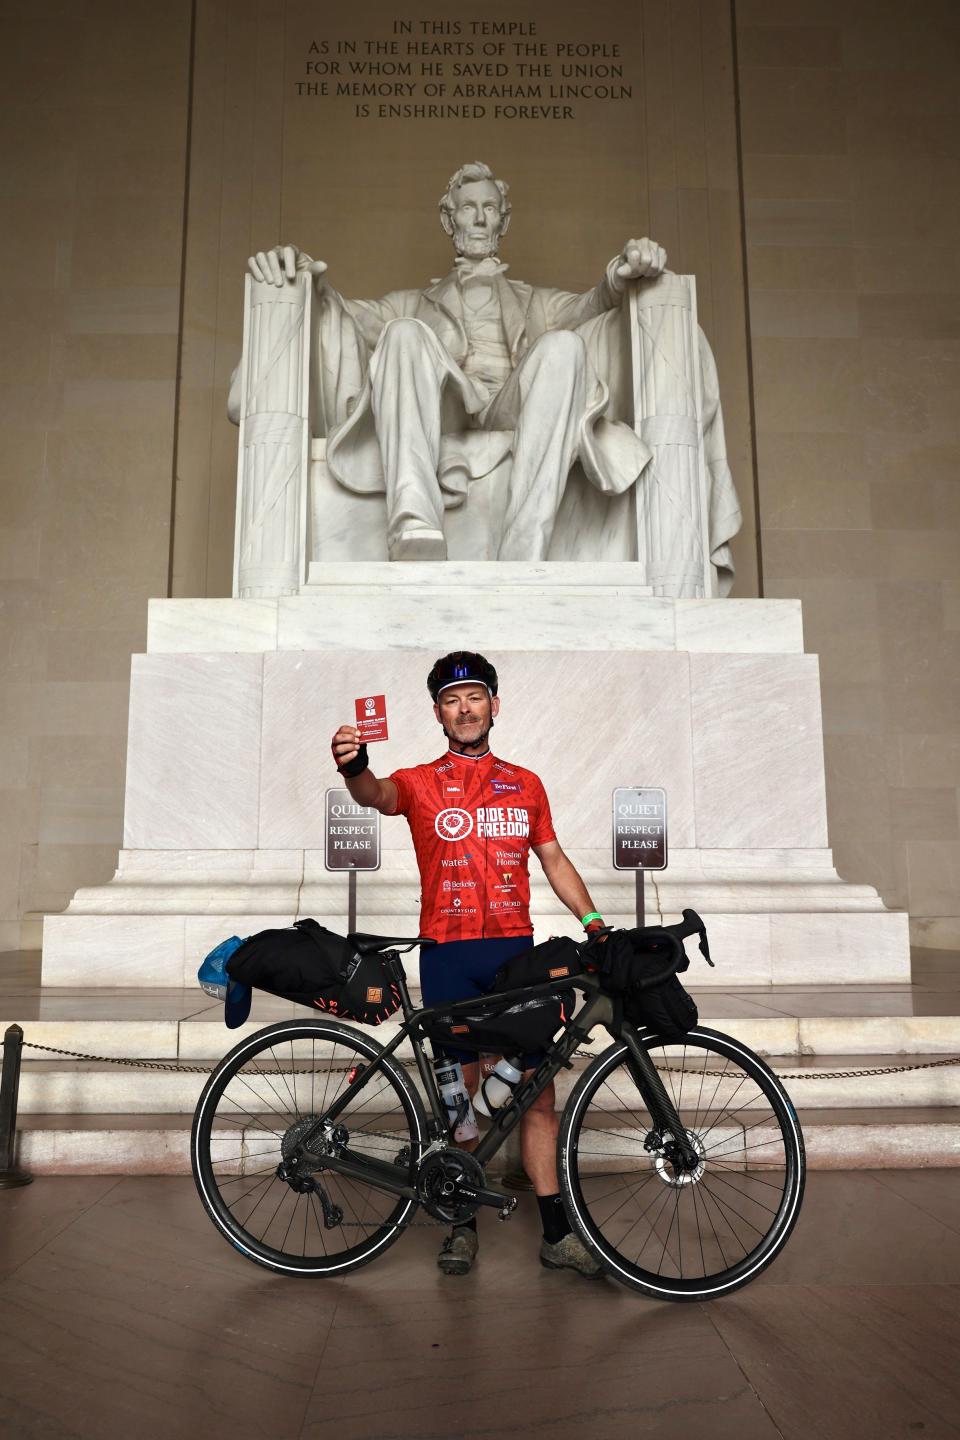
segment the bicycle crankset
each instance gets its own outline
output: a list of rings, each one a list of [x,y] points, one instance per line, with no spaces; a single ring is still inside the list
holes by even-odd
[[[507,1197],[484,1187],[484,1170],[470,1152],[448,1149],[428,1156],[419,1168],[416,1179],[418,1197],[430,1215],[439,1220],[455,1224],[472,1217],[482,1204],[499,1209],[499,1219],[506,1220],[518,1204],[516,1197]]]

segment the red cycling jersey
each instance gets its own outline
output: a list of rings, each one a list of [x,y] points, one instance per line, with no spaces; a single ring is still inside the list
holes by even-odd
[[[398,810],[409,822],[421,879],[420,933],[441,942],[530,934],[528,861],[530,849],[556,839],[543,782],[532,771],[505,762],[488,753],[478,759],[451,751],[434,762],[393,772],[390,777],[398,788]]]

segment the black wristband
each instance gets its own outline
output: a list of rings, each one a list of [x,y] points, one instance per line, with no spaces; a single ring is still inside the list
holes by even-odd
[[[362,773],[369,765],[367,747],[366,743],[361,743],[357,755],[345,765],[337,765],[340,774],[349,777],[354,777]]]

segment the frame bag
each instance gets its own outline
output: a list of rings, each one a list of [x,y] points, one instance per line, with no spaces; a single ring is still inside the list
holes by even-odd
[[[253,987],[341,1018],[375,1026],[397,1011],[402,1001],[397,986],[389,980],[381,955],[359,955],[347,938],[335,934],[311,919],[303,919],[290,928],[268,929],[248,938],[229,959],[225,968],[231,977]]]
[[[452,1048],[509,1055],[536,1051],[548,1047],[556,1032],[569,1018],[573,1009],[573,992],[562,992],[557,994],[541,996],[506,1007],[493,1014],[442,1013],[424,1024],[431,1041]]]

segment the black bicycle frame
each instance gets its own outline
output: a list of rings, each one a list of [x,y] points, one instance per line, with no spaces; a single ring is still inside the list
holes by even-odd
[[[433,1118],[429,1138],[434,1142],[449,1138],[452,1131],[431,1065],[422,1048],[431,1018],[461,1013],[493,1015],[523,1000],[576,987],[589,996],[582,1010],[568,1024],[529,1077],[521,1081],[509,1102],[492,1117],[489,1131],[472,1153],[482,1167],[487,1164],[547,1085],[565,1068],[571,1068],[572,1057],[598,1024],[603,1024],[615,1038],[622,1038],[630,1051],[629,1067],[657,1129],[674,1137],[685,1164],[694,1169],[700,1158],[689,1143],[678,1113],[655,1067],[632,1026],[622,1020],[614,1000],[600,992],[597,980],[585,974],[536,986],[415,1010],[410,1001],[403,965],[397,952],[387,951],[383,956],[390,978],[398,985],[405,1022],[390,1042],[299,1141],[304,1151],[311,1153],[313,1144],[380,1070],[382,1060],[392,1055],[409,1035],[418,1071],[430,1102]],[[408,1199],[418,1198],[404,1168],[366,1157],[347,1157],[323,1154],[321,1167]],[[491,1191],[482,1203],[495,1204],[500,1200]]]

